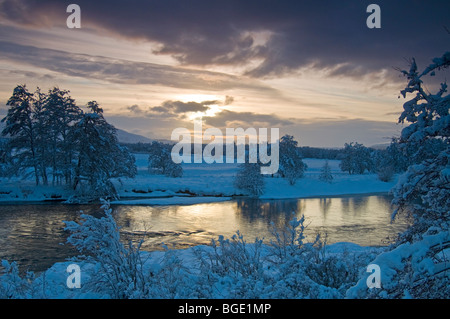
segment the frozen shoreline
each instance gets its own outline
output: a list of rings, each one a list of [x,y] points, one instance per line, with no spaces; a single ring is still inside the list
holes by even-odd
[[[183,164],[184,173],[182,178],[172,178],[159,175],[152,175],[147,172],[147,154],[135,154],[138,173],[134,179],[129,178],[112,180],[120,197],[111,204],[142,205],[184,205],[215,202],[229,200],[237,196],[246,196],[242,192],[234,187],[234,178],[238,168],[238,164]],[[334,180],[330,183],[319,180],[319,173],[326,160],[314,159],[305,159],[308,169],[303,178],[297,180],[296,185],[291,185],[283,178],[266,176],[264,179],[265,183],[265,192],[258,198],[264,200],[297,199],[303,198],[382,194],[387,194],[396,183],[397,177],[396,175],[391,182],[381,182],[375,174],[350,175],[341,171],[338,160],[328,160]],[[0,204],[26,204],[63,202],[70,197],[73,191],[62,186],[35,186],[32,180],[10,179],[2,179],[0,187]]]

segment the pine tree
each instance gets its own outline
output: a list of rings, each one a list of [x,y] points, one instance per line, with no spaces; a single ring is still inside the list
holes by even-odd
[[[399,119],[400,124],[408,121],[409,125],[402,130],[400,143],[405,143],[410,150],[415,149],[415,154],[424,154],[423,146],[435,139],[444,143],[445,147],[434,157],[427,156],[422,162],[411,164],[392,191],[394,196],[393,203],[396,208],[393,215],[393,219],[401,212],[406,212],[412,219],[413,223],[400,237],[390,250],[379,255],[372,263],[379,266],[384,277],[381,288],[368,291],[364,277],[348,294],[348,298],[366,298],[374,297],[435,299],[448,298],[449,292],[448,275],[450,268],[446,255],[450,245],[449,219],[450,215],[450,148],[449,144],[450,130],[450,97],[447,93],[447,83],[442,83],[439,91],[434,94],[425,91],[422,79],[427,75],[432,75],[436,71],[450,67],[450,52],[446,52],[441,58],[434,59],[432,64],[420,74],[413,58],[410,70],[401,72],[408,78],[407,87],[401,92],[404,98],[409,92],[415,96],[403,105],[404,110]]]
[[[325,182],[330,183],[333,181],[333,176],[331,172],[331,169],[329,165],[328,161],[326,161],[321,170],[321,172],[319,176],[319,179]]]
[[[298,142],[294,140],[294,136],[285,135],[280,139],[279,148],[279,154],[280,158],[279,165],[279,171],[282,177],[287,179],[290,185],[294,185],[298,179],[303,176],[307,166],[302,160],[300,152],[298,148]]]
[[[447,93],[447,83],[442,83],[436,94],[426,92],[422,79],[427,75],[433,75],[437,71],[450,67],[450,52],[446,52],[442,57],[433,59],[433,63],[420,74],[414,58],[411,62],[409,71],[401,71],[408,79],[407,87],[400,92],[405,99],[407,94],[414,94],[413,98],[403,104],[404,110],[399,119],[399,123],[409,122],[409,125],[402,130],[400,142],[406,144],[409,149],[415,149],[413,156],[429,152],[424,150],[425,145],[439,145],[434,152],[439,153],[430,159],[430,154],[421,163],[410,165],[398,184],[393,190],[394,198],[394,203],[397,207],[395,213],[402,211],[408,211],[414,218],[415,222],[406,234],[406,239],[422,233],[431,226],[438,228],[448,227],[450,207],[450,160],[450,117],[449,113],[450,97]]]
[[[121,176],[134,177],[136,173],[135,160],[133,156],[124,148],[119,146],[115,128],[107,122],[103,116],[103,111],[95,101],[90,101],[87,106],[90,112],[83,112],[80,119],[74,126],[73,142],[75,147],[77,160],[75,170],[75,175],[73,187],[74,191],[84,180],[92,192],[92,199],[97,199],[104,196],[116,197],[116,192],[110,179],[116,177]]]
[[[68,90],[61,90],[57,87],[52,88],[54,89],[49,90],[42,108],[41,115],[43,123],[41,124],[44,128],[41,134],[41,138],[45,141],[46,147],[50,149],[47,160],[51,164],[52,174],[52,184],[60,183],[64,177],[65,184],[70,184],[72,180],[72,175],[71,168],[74,155],[70,136],[72,133],[74,123],[79,120],[81,114],[81,110],[75,103],[74,99],[71,98]]]
[[[247,192],[250,196],[257,197],[264,193],[264,189],[265,185],[263,176],[261,173],[261,165],[258,163],[250,163],[246,162],[239,165],[239,169],[235,178],[234,184],[237,189],[243,190]]]
[[[28,167],[32,166],[36,185],[39,185],[39,172],[36,146],[37,140],[37,135],[35,123],[33,116],[34,112],[34,103],[35,101],[33,93],[29,92],[25,85],[18,85],[13,91],[12,95],[5,104],[10,107],[7,114],[2,120],[6,125],[2,132],[2,136],[10,135],[9,145],[10,153],[13,154],[12,159],[15,172],[24,172]]]
[[[47,95],[41,92],[40,88],[38,87],[35,92],[34,97],[35,95],[34,112],[33,117],[35,122],[36,130],[36,158],[40,173],[40,176],[44,185],[48,185],[48,163],[50,163],[49,159],[50,155],[48,147],[49,143],[48,138],[48,129],[47,131],[45,116],[43,111]]]
[[[171,157],[171,145],[156,141],[153,141],[148,150],[149,154],[148,161],[149,161],[148,168],[149,172],[153,174],[161,174],[170,177],[181,177],[183,173],[181,164],[174,163]]]

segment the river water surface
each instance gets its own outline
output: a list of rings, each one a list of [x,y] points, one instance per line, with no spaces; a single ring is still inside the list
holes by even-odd
[[[337,197],[278,200],[261,200],[244,198],[221,202],[190,205],[150,206],[112,205],[114,217],[121,230],[122,238],[144,239],[143,250],[160,250],[163,241],[169,248],[182,248],[202,244],[208,244],[220,235],[230,238],[238,229],[248,242],[254,241],[255,237],[262,238],[268,242],[272,238],[271,227],[282,228],[295,216],[299,218],[304,215],[305,219],[307,241],[313,241],[317,233],[327,236],[327,243],[350,242],[365,246],[374,246],[387,245],[389,236],[391,239],[408,227],[406,221],[401,220],[391,223],[391,197],[384,195],[354,195]],[[18,262],[21,268],[36,271],[43,271],[55,263],[77,254],[74,248],[65,243],[68,234],[64,231],[64,221],[80,221],[80,212],[102,216],[100,205],[29,204],[11,205],[2,204],[0,208],[0,258]]]

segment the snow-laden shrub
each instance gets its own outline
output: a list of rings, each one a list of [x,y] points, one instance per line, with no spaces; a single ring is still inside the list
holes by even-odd
[[[96,202],[100,198],[107,198],[113,200],[118,200],[119,198],[117,191],[113,183],[108,179],[104,178],[100,178],[91,184],[79,183],[79,185],[72,195],[66,200],[66,203],[75,204],[82,204]]]
[[[106,291],[110,293],[112,298],[127,298],[136,296],[136,291],[140,292],[139,296],[145,296],[147,292],[146,274],[143,268],[144,261],[141,257],[141,247],[142,241],[136,244],[130,241],[127,247],[124,246],[120,238],[119,229],[112,215],[112,211],[107,201],[102,201],[105,216],[100,218],[84,214],[80,217],[84,218],[79,224],[73,221],[66,222],[65,230],[71,232],[67,242],[75,246],[82,255],[76,258],[76,260],[86,260],[96,266],[94,281],[89,282],[93,291]]]
[[[258,197],[264,193],[265,184],[263,176],[261,173],[261,167],[260,163],[246,163],[239,164],[239,169],[236,175],[234,182],[234,186],[238,189],[245,191],[249,195],[254,197]]]
[[[9,262],[5,260],[2,260],[2,273],[0,277],[0,299],[17,299],[46,298],[45,286],[46,282],[45,275],[38,279],[33,271],[28,271],[23,274],[19,271],[17,262]]]
[[[326,239],[317,234],[313,242],[307,242],[305,234],[306,227],[304,215],[299,220],[294,216],[284,229],[271,229],[274,240],[270,240],[268,260],[272,265],[271,270],[271,277],[274,283],[267,297],[274,298],[343,298],[347,289],[356,283],[368,261],[375,256],[372,252],[359,253],[344,251],[337,254],[332,254],[327,251]]]
[[[197,287],[197,278],[193,275],[191,270],[177,254],[176,250],[170,250],[165,246],[165,252],[160,260],[158,268],[153,270],[147,280],[148,293],[140,298],[162,298],[166,299],[183,298],[202,298],[195,291],[195,287]]]
[[[347,291],[347,298],[418,298],[433,299],[442,298],[447,299],[450,295],[450,287],[448,284],[450,276],[450,232],[436,231],[430,228],[420,241],[410,242],[403,243],[392,250],[383,253],[377,256],[371,263],[380,266],[381,284],[381,289],[373,288],[369,289],[366,283],[369,273],[362,277],[356,285]]]
[[[333,254],[326,251],[326,244],[318,235],[313,242],[306,242],[304,218],[294,218],[283,228],[272,228],[273,239],[266,245],[261,239],[256,239],[254,243],[247,244],[239,232],[230,239],[226,239],[221,236],[208,247],[200,247],[195,250],[199,264],[200,270],[197,284],[204,289],[204,297],[239,298],[343,298],[347,289],[355,284],[369,261],[375,257],[374,253],[363,252],[359,253],[350,252]]]
[[[220,287],[219,296],[227,298],[259,298],[261,292],[259,288],[263,285],[266,280],[263,270],[263,265],[262,252],[263,244],[261,239],[256,238],[254,243],[250,244],[245,241],[243,235],[238,231],[229,240],[220,235],[217,240],[212,239],[210,249],[204,249],[200,248],[195,250],[199,266],[201,276],[198,282],[203,286]],[[214,293],[211,289],[207,289],[210,293]]]
[[[66,241],[75,246],[82,255],[76,257],[74,261],[85,261],[93,265],[94,269],[90,275],[90,280],[85,283],[87,290],[109,296],[114,299],[125,298],[189,298],[187,291],[191,291],[195,285],[189,270],[175,252],[166,248],[162,259],[149,263],[149,253],[141,251],[142,239],[135,243],[130,240],[126,243],[121,239],[119,229],[112,215],[112,211],[107,201],[103,201],[104,216],[100,218],[89,215],[82,214],[83,220],[79,223],[71,221],[66,223],[66,230],[72,233]]]
[[[5,299],[22,299],[31,298],[30,294],[32,282],[34,278],[34,273],[27,273],[25,277],[20,276],[18,268],[16,262],[9,263],[8,261],[4,260],[2,262],[2,267],[4,268],[2,276],[0,278],[0,298]]]
[[[394,175],[395,171],[393,166],[389,165],[388,166],[384,166],[379,168],[377,174],[379,180],[385,182],[390,182],[392,179]]]

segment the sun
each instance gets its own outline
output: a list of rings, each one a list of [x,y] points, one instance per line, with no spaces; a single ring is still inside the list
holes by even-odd
[[[185,103],[190,102],[202,103],[208,101],[208,110],[204,112],[197,112],[189,114],[188,117],[191,120],[206,116],[210,117],[214,116],[221,111],[219,106],[223,97],[217,95],[209,94],[184,94],[182,95],[176,95],[176,99]],[[217,101],[217,103],[211,103],[211,101]]]

